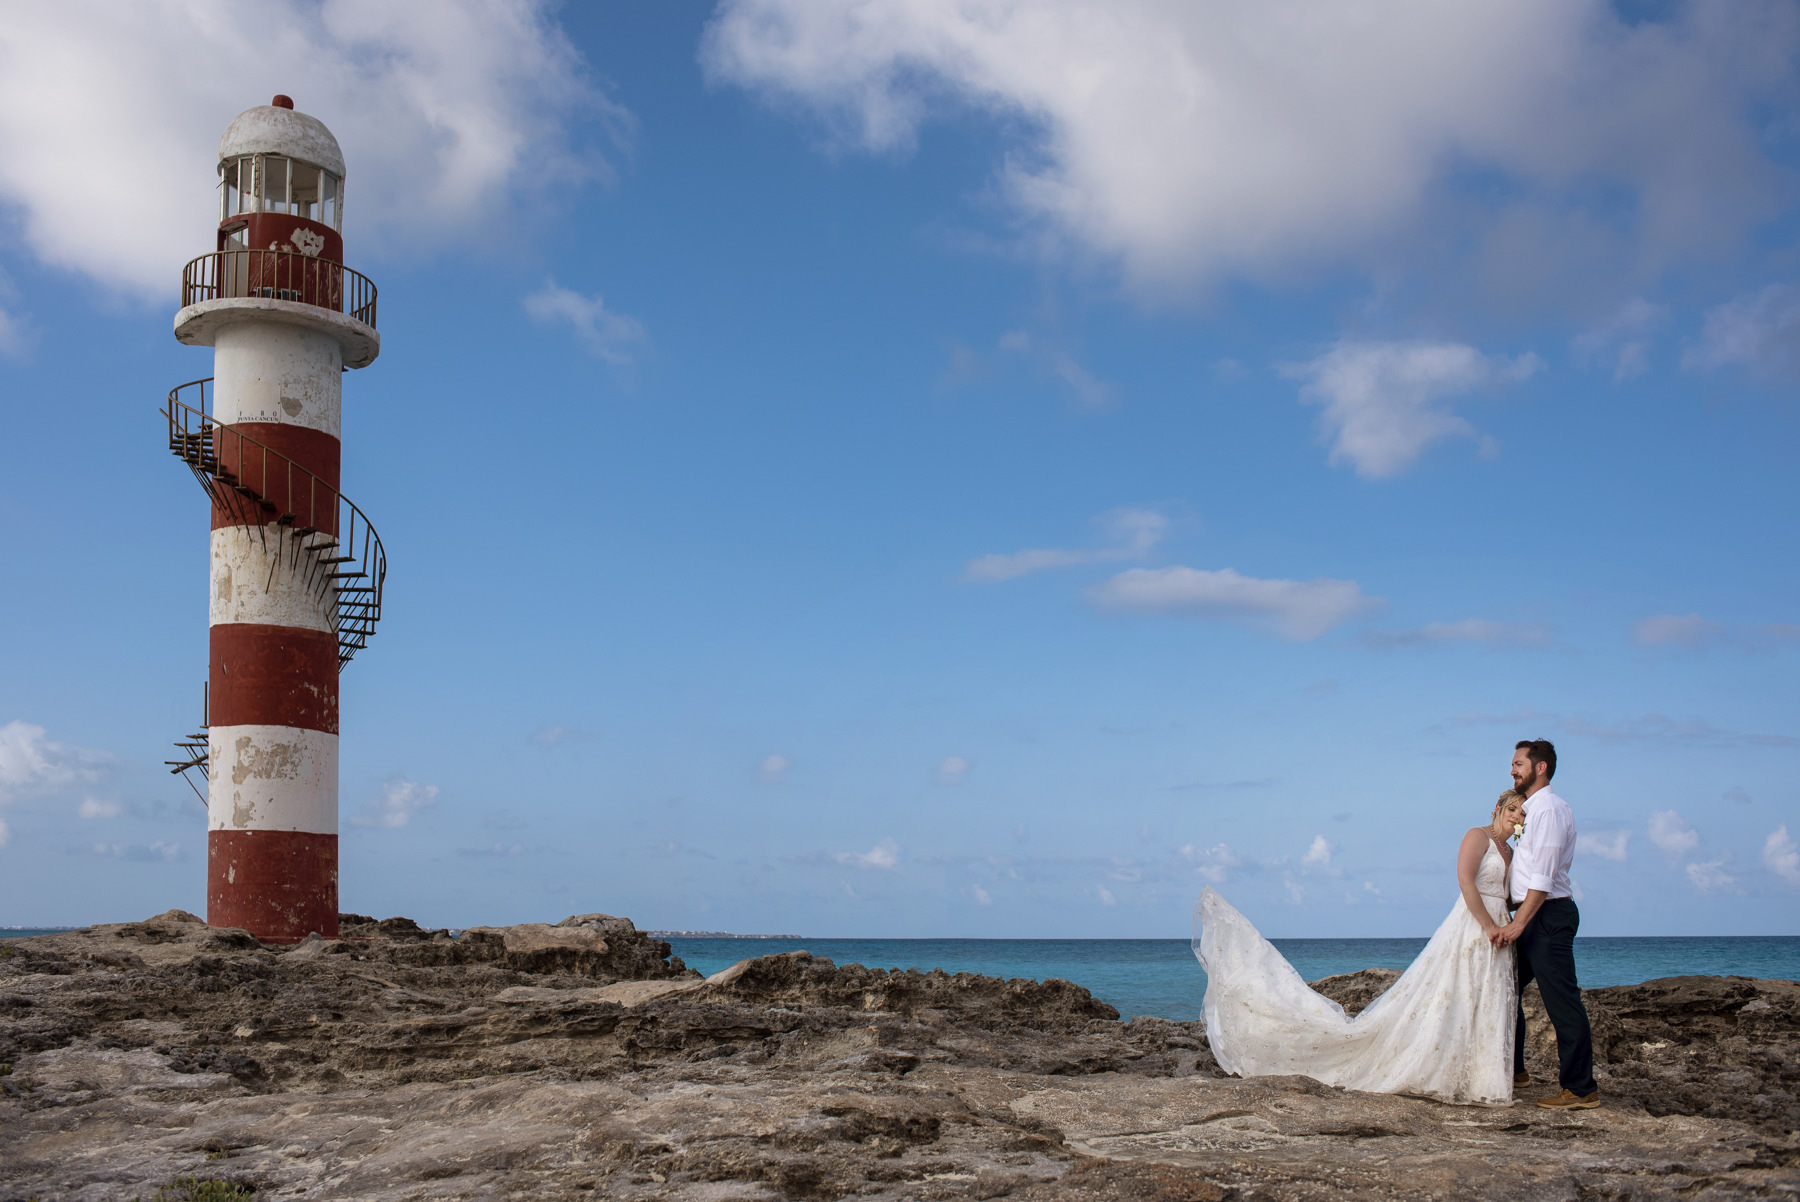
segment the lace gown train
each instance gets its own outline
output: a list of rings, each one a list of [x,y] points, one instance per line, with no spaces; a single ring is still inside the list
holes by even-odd
[[[1332,1085],[1363,1091],[1427,1096],[1451,1103],[1501,1105],[1511,1104],[1516,967],[1512,949],[1493,949],[1459,894],[1453,908],[1416,960],[1385,993],[1353,1019],[1337,1003],[1313,991],[1283,956],[1242,916],[1209,886],[1196,903],[1194,950],[1208,976],[1203,1009],[1209,1044],[1222,1069],[1244,1076],[1301,1074]],[[1505,924],[1506,862],[1491,844],[1477,870],[1476,887],[1495,922]]]

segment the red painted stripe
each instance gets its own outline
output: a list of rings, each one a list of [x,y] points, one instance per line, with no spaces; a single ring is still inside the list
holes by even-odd
[[[296,515],[295,525],[328,530],[334,527],[336,491],[340,481],[341,443],[337,437],[311,427],[269,422],[242,422],[215,428],[214,445],[221,469],[232,474],[238,482],[274,504],[276,510],[259,512],[251,505],[227,509],[213,506],[212,528],[242,524],[266,524],[289,512]]]
[[[293,832],[213,830],[208,837],[208,924],[216,926],[241,928],[268,942],[300,941],[314,931],[327,938],[337,937],[338,835]]]
[[[211,626],[208,722],[217,725],[269,725],[286,726],[338,734],[339,686],[338,642],[334,633],[282,626],[233,623]]]

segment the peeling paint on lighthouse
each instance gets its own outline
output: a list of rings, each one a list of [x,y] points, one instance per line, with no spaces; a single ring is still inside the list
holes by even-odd
[[[329,129],[279,96],[234,119],[221,141],[219,249],[188,264],[174,333],[180,342],[214,348],[214,377],[174,389],[168,405],[170,448],[197,476],[211,500],[210,661],[206,731],[179,744],[188,754],[173,769],[205,773],[208,820],[208,920],[279,942],[338,932],[338,672],[371,636],[380,613],[386,554],[367,518],[340,493],[343,369],[371,364],[379,352],[374,285],[342,262],[344,159]]]

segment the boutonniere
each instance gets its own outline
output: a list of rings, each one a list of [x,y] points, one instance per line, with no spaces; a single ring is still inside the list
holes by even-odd
[[[1519,822],[1514,824],[1513,829],[1513,835],[1515,839],[1522,839],[1526,829],[1526,822]]]

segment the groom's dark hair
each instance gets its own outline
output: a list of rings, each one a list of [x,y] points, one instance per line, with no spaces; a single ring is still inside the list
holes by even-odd
[[[1554,746],[1549,740],[1522,740],[1515,745],[1515,750],[1528,750],[1528,758],[1534,763],[1547,764],[1546,781],[1553,779],[1556,769],[1557,756]]]

